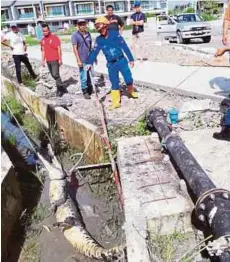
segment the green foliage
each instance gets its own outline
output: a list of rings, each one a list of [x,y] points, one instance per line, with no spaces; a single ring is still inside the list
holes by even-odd
[[[34,211],[31,217],[31,221],[35,226],[42,222],[46,217],[48,212],[48,210],[47,206],[41,203],[34,209]]]
[[[201,15],[201,18],[205,21],[212,21],[217,19],[216,16],[209,14],[205,14],[205,13]]]
[[[1,108],[2,112],[8,113],[11,117],[11,114],[8,109],[6,105],[7,104],[10,109],[19,122],[20,123],[22,123],[23,113],[24,115],[24,109],[22,105],[13,97],[12,96],[8,96],[8,97],[3,98],[3,100],[1,104]]]
[[[25,85],[26,86],[30,88],[30,89],[34,91],[36,87],[36,83],[34,79],[32,78],[31,77],[28,73],[22,73],[22,80]]]
[[[175,261],[178,246],[184,242],[185,241],[189,239],[189,234],[177,231],[174,231],[172,234],[166,235],[155,234],[151,233],[151,248],[153,253],[160,257],[160,260],[166,262],[171,262]]]
[[[25,115],[23,118],[23,126],[26,131],[32,136],[38,139],[39,139],[40,133],[41,133],[41,129],[40,125],[37,120],[29,115]]]
[[[24,38],[26,38],[26,43],[30,46],[39,45],[40,43],[41,42],[37,39],[29,35],[28,35]]]
[[[146,12],[145,14],[146,18],[156,17],[156,14],[152,13],[150,13]]]
[[[16,137],[15,136],[11,134],[8,138],[8,142],[13,146],[17,145],[16,144]]]
[[[195,9],[191,7],[189,7],[186,9],[185,10],[183,13],[195,13]]]
[[[54,33],[57,35],[72,35],[72,32],[73,34],[76,30],[76,27],[73,26],[68,29],[69,30],[63,31],[58,31]],[[132,25],[125,25],[124,28],[124,30],[130,30],[132,29]],[[99,32],[95,29],[89,29],[88,27],[88,32],[93,33],[97,33]],[[60,41],[68,42],[71,40],[69,39],[63,39]],[[151,17],[150,15],[149,17]]]
[[[149,135],[151,134],[149,130],[147,128],[147,124],[145,119],[142,120],[141,120],[137,123],[136,127],[137,133],[139,135]]]

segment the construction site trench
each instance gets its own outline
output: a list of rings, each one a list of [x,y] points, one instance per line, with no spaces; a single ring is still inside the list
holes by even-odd
[[[126,242],[124,226],[125,216],[120,207],[119,200],[112,170],[110,166],[108,155],[103,139],[103,130],[101,122],[101,115],[94,94],[90,100],[85,100],[82,95],[78,78],[78,69],[63,65],[61,69],[61,76],[69,93],[60,98],[56,98],[56,89],[55,84],[46,68],[41,68],[39,61],[32,60],[32,65],[40,79],[38,83],[32,81],[23,68],[23,75],[26,87],[15,87],[15,73],[12,59],[5,53],[2,65],[3,98],[9,105],[13,98],[23,104],[22,126],[28,135],[36,144],[40,144],[46,130],[52,138],[52,145],[59,157],[58,158],[66,171],[71,169],[79,160],[79,155],[83,152],[91,138],[92,146],[90,143],[78,166],[74,179],[70,181],[69,193],[77,202],[87,230],[98,243],[105,248],[111,248],[117,246],[125,246]],[[19,171],[19,178],[24,196],[24,211],[11,240],[16,244],[20,243],[13,253],[11,249],[6,261],[44,262],[53,261],[60,262],[67,261],[96,261],[96,259],[85,257],[74,249],[63,236],[61,229],[51,227],[56,221],[49,209],[49,179],[35,170],[25,171],[25,166],[17,165],[19,161],[12,150],[12,141],[7,140],[3,147],[10,157],[13,163]],[[137,86],[139,97],[136,101],[128,97],[124,87],[121,82],[122,96],[122,103],[120,109],[112,111],[107,110],[110,102],[109,96],[110,84],[105,76],[94,75],[97,84],[99,98],[103,105],[110,140],[112,145],[114,158],[116,159],[118,139],[128,137],[151,136],[151,132],[146,128],[146,114],[152,107],[160,107],[167,111],[172,107],[181,108],[186,103],[193,103],[199,99],[192,97],[184,96],[172,93],[166,93],[158,89],[142,85]],[[181,125],[176,126],[174,130],[178,135],[182,132],[215,128],[220,126],[221,113],[217,102],[209,101],[209,109],[185,112]],[[159,244],[154,250],[161,259],[160,261],[176,261],[186,250],[186,244],[194,245],[203,238],[194,240],[194,234],[185,230],[184,235],[177,236],[177,232],[173,232],[177,244],[181,244],[181,249],[166,255]],[[162,243],[169,249],[176,249],[175,242],[169,247],[171,238],[165,242],[157,236],[153,236],[151,241]],[[157,137],[157,150],[160,158],[155,161],[159,162],[166,158],[167,154],[161,151],[160,143]],[[26,106],[18,92],[23,92],[24,98],[30,107]],[[86,166],[95,164],[106,164],[92,169]],[[204,257],[193,261],[208,261]],[[75,130],[79,130],[76,135],[72,134]],[[126,261],[125,254],[121,261]],[[192,241],[184,241],[191,237]],[[175,184],[179,183],[179,176]],[[38,124],[38,119],[43,124]],[[74,131],[69,130],[74,127]]]

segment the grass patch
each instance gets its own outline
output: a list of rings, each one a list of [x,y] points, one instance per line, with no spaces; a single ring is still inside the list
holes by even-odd
[[[37,120],[31,116],[27,114],[28,115],[24,115],[23,120],[23,128],[33,137],[39,139],[41,131],[41,127]]]
[[[4,97],[2,102],[1,104],[1,108],[2,112],[9,114],[10,117],[12,117],[10,112],[8,108],[9,107],[11,110],[11,111],[20,123],[22,123],[22,120],[24,112],[25,112],[23,107],[15,98],[11,96],[6,96],[8,97]],[[8,105],[8,107],[6,106]]]
[[[35,91],[36,87],[36,83],[34,79],[33,78],[32,79],[30,75],[26,73],[22,73],[22,80],[25,86],[29,87],[32,91]]]
[[[180,232],[175,230],[172,234],[166,235],[161,235],[157,233],[156,234],[150,233],[149,238],[149,242],[150,256],[152,259],[152,261],[167,262],[173,262],[177,260],[178,258],[178,247],[185,243],[185,242],[189,240],[190,236],[190,233]],[[180,261],[182,262],[183,260],[187,258],[185,257]]]
[[[41,44],[39,43],[41,42],[37,39],[29,35],[28,35],[24,38],[26,39],[26,43],[30,46],[33,46]]]
[[[69,29],[65,31],[60,31],[54,33],[57,35],[71,35],[76,31],[76,27],[73,26],[69,28]],[[123,29],[126,30],[130,30],[132,29],[132,25],[125,25]],[[88,27],[88,32],[91,33],[97,33],[99,32],[95,29],[89,29]],[[71,41],[70,39],[66,39],[65,41],[64,39],[64,43],[67,43]],[[150,16],[148,17],[153,17],[151,16]],[[62,41],[63,42],[63,38]]]
[[[137,124],[133,125],[127,125],[114,127],[110,127],[108,128],[109,136],[111,142],[112,148],[112,152],[115,157],[117,150],[117,144],[116,139],[120,138],[121,137],[126,137],[141,136],[150,135],[151,133],[147,128],[147,126],[146,119],[141,119]],[[105,162],[108,161],[108,156],[106,156],[105,159],[101,160],[101,162]]]
[[[15,136],[11,134],[8,138],[9,143],[13,146],[16,146],[16,137]]]
[[[34,210],[32,213],[31,217],[27,220],[28,225],[26,228],[26,234],[25,239],[26,239],[23,245],[21,254],[20,255],[19,262],[41,262],[40,258],[41,250],[38,238],[42,230],[42,221],[46,218],[48,213],[48,209],[46,205],[40,203]]]

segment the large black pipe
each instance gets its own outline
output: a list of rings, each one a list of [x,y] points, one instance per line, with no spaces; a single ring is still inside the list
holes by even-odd
[[[208,228],[213,237],[214,241],[213,243],[217,243],[220,241],[220,237],[223,237],[227,244],[222,249],[222,255],[214,251],[214,254],[218,256],[219,261],[224,262],[230,261],[230,192],[227,190],[217,188],[184,144],[180,137],[171,133],[166,118],[167,116],[164,110],[160,109],[153,109],[148,116],[148,127],[155,128],[162,140],[162,142],[177,166],[196,200],[195,207],[195,216],[202,224],[206,232]]]

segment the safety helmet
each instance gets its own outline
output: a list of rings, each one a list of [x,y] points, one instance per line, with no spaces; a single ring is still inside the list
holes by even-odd
[[[107,18],[103,16],[102,17],[98,17],[95,22],[95,24],[99,24],[100,23],[105,25],[109,25],[110,24]]]

